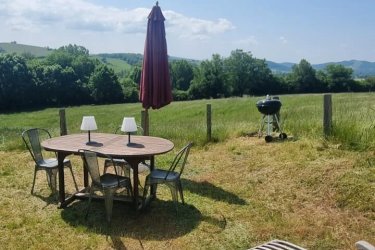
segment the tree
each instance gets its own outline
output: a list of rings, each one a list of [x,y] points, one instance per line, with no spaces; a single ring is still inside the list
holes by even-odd
[[[278,92],[280,88],[277,84],[278,83],[274,78],[271,71],[268,66],[265,60],[255,59],[250,52],[245,52],[242,50],[238,49],[233,51],[232,51],[230,56],[225,60],[225,70],[227,77],[232,90],[232,94],[236,96],[242,96],[246,94],[259,94],[274,93]]]
[[[61,47],[54,51],[46,57],[46,61],[48,65],[58,64],[62,67],[64,68],[72,65],[74,59],[80,56],[87,57],[89,56],[89,51],[85,48],[82,46],[73,45],[69,44],[70,45]]]
[[[304,59],[302,59],[299,64],[294,65],[292,68],[292,72],[289,79],[291,83],[295,88],[296,92],[300,93],[317,92],[321,91],[322,87],[322,85],[316,76],[316,72],[308,61]]]
[[[327,76],[327,81],[329,90],[333,92],[350,91],[352,91],[354,87],[355,83],[352,77],[353,71],[353,69],[344,67],[343,65],[337,64],[329,64],[325,69]]]
[[[280,81],[279,81],[274,77],[265,60],[257,59],[255,59],[255,60],[250,68],[251,72],[251,84],[249,87],[249,91],[247,94],[263,95],[268,94],[274,94],[279,93],[281,92],[281,88]]]
[[[110,69],[104,64],[98,66],[90,77],[89,82],[89,88],[91,92],[90,94],[96,104],[101,104],[118,103],[123,101],[124,99],[123,93],[117,77],[112,69]]]
[[[367,77],[364,82],[363,85],[363,89],[367,91],[374,91],[375,89],[375,76],[371,76],[373,77]]]
[[[137,65],[133,67],[129,74],[129,78],[138,85],[140,84],[141,75],[142,71],[142,67],[138,65]]]
[[[251,77],[251,68],[254,61],[250,52],[245,52],[241,50],[237,49],[237,50],[231,52],[231,54],[225,61],[225,71],[227,75],[228,80],[232,90],[232,94],[236,96],[242,96],[247,93],[249,93],[252,84]]]
[[[192,82],[189,89],[189,94],[193,99],[208,98],[217,98],[227,96],[228,91],[225,85],[224,73],[223,66],[224,68],[223,61],[218,54],[214,54],[211,61],[207,60],[201,62],[199,69]]]
[[[32,75],[26,63],[26,59],[20,56],[13,54],[7,54],[3,55],[0,55],[0,110],[5,110],[29,107],[33,105],[36,96],[30,93],[35,93],[34,84],[33,85]]]
[[[121,83],[122,91],[124,97],[124,101],[127,103],[133,103],[138,101],[139,99],[139,93],[138,86],[133,80],[129,78],[125,78]]]
[[[172,83],[173,89],[181,90],[185,91],[189,89],[192,79],[193,81],[194,75],[193,66],[186,60],[178,60],[170,63],[171,67],[171,73]]]

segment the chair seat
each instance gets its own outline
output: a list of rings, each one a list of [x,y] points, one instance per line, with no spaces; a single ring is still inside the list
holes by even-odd
[[[58,160],[55,158],[47,158],[49,159],[44,159],[37,162],[37,166],[40,168],[57,168],[58,166]],[[69,159],[64,159],[64,165],[71,163]]]
[[[118,159],[114,158],[113,161],[117,166],[126,167],[130,169],[131,172],[132,170],[132,169],[129,163],[123,159]],[[146,163],[142,162],[138,164],[138,173],[142,173],[146,172],[150,170],[150,166]],[[111,162],[110,160],[106,159],[105,164],[105,168],[110,166]]]
[[[154,179],[158,179],[168,181],[176,181],[179,177],[179,173],[175,172],[169,172],[169,175],[167,170],[157,169],[154,170],[150,172],[149,178]]]
[[[117,187],[120,182],[121,187],[122,186],[126,186],[127,183],[129,183],[129,179],[128,177],[120,176],[114,174],[108,173],[101,175],[100,177],[100,181],[103,188],[108,188]]]
[[[150,166],[146,163],[141,162],[141,163],[138,164],[138,173],[143,173],[149,171],[150,171]]]

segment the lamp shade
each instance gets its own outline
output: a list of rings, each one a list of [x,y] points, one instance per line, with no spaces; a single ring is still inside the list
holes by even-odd
[[[137,126],[135,120],[135,118],[133,117],[124,117],[123,122],[121,127],[121,131],[128,133],[132,132],[136,132],[137,130]]]
[[[97,130],[97,123],[96,125],[95,117],[93,116],[83,116],[82,122],[81,124],[81,128],[79,129],[84,130],[89,130],[87,131],[93,130]]]

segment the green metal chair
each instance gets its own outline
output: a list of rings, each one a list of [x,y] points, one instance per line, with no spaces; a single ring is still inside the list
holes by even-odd
[[[46,171],[47,179],[48,184],[51,189],[53,193],[56,193],[56,179],[58,171],[58,162],[57,158],[44,158],[42,149],[41,144],[41,140],[52,138],[48,130],[40,128],[32,128],[22,132],[22,138],[35,163],[34,177],[31,192],[33,195],[36,178],[37,172],[40,170]],[[69,159],[64,159],[64,167],[69,168],[72,175],[76,190],[78,191],[78,187],[73,173],[71,163]]]
[[[130,178],[128,177],[118,175],[117,168],[114,168],[116,174],[109,173],[105,173],[102,175],[100,175],[99,163],[98,162],[98,157],[103,157],[110,161],[114,164],[112,157],[92,151],[86,150],[78,150],[81,154],[84,164],[88,171],[91,177],[91,184],[89,188],[90,189],[89,202],[86,217],[87,218],[90,208],[92,198],[94,194],[95,190],[101,191],[104,195],[106,212],[106,218],[109,224],[112,216],[113,201],[114,193],[118,190],[122,188],[126,188],[128,193],[132,196],[132,188]]]
[[[173,201],[177,204],[178,200],[178,193],[180,194],[181,202],[184,204],[183,190],[180,178],[182,174],[185,167],[190,150],[192,146],[192,142],[190,142],[185,146],[177,153],[168,170],[161,169],[157,167],[153,170],[150,173],[146,178],[145,182],[145,186],[143,196],[145,202],[147,195],[149,186],[153,186],[156,193],[157,185],[160,184],[166,184],[170,189],[172,196]]]

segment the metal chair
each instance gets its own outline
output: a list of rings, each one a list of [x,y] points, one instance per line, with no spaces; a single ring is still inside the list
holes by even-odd
[[[125,160],[123,159],[118,159],[114,158],[112,162],[110,159],[106,159],[104,163],[104,173],[106,173],[109,167],[114,167],[119,175],[122,175],[126,177],[130,177],[130,174],[132,171],[130,164]],[[150,168],[149,164],[145,162],[141,162],[138,166],[138,172],[139,174],[144,173],[150,170]],[[122,131],[120,131],[121,126],[120,126],[115,130],[115,134],[116,134]],[[137,126],[138,130],[143,134],[143,129],[141,126]],[[137,182],[140,183],[140,181]]]
[[[291,243],[286,241],[276,239],[266,243],[249,249],[250,250],[306,250],[306,249]]]
[[[355,245],[358,250],[375,250],[375,246],[366,241],[362,240],[357,242],[356,241]]]
[[[47,179],[48,184],[51,189],[53,193],[56,193],[56,179],[58,171],[58,162],[57,158],[50,158],[44,159],[42,148],[40,143],[42,139],[47,139],[52,138],[48,130],[40,128],[32,128],[22,132],[22,138],[35,163],[34,177],[31,192],[33,195],[36,178],[37,171],[42,170],[46,171]],[[76,190],[78,191],[78,187],[73,173],[71,163],[69,159],[64,159],[64,167],[69,168],[72,175]]]
[[[126,188],[129,195],[129,191],[132,197],[132,191],[131,182],[129,177],[121,176],[117,174],[117,168],[115,168],[115,174],[107,173],[100,175],[99,163],[98,162],[98,157],[104,157],[108,160],[113,161],[112,157],[92,151],[88,150],[78,150],[81,154],[84,164],[88,171],[91,177],[91,184],[89,188],[90,189],[89,202],[86,217],[87,218],[90,208],[92,197],[94,195],[94,191],[97,190],[103,192],[105,200],[106,216],[108,223],[110,223],[112,215],[113,201],[114,193],[118,190],[122,188]]]
[[[192,146],[192,142],[190,142],[180,150],[175,156],[173,161],[168,170],[160,169],[161,168],[156,168],[150,172],[150,174],[146,177],[143,197],[145,202],[149,186],[153,186],[156,193],[157,185],[160,184],[166,184],[170,189],[172,196],[173,201],[177,204],[178,200],[178,191],[180,194],[181,201],[184,205],[183,191],[181,182],[180,177],[184,169],[190,149]]]

